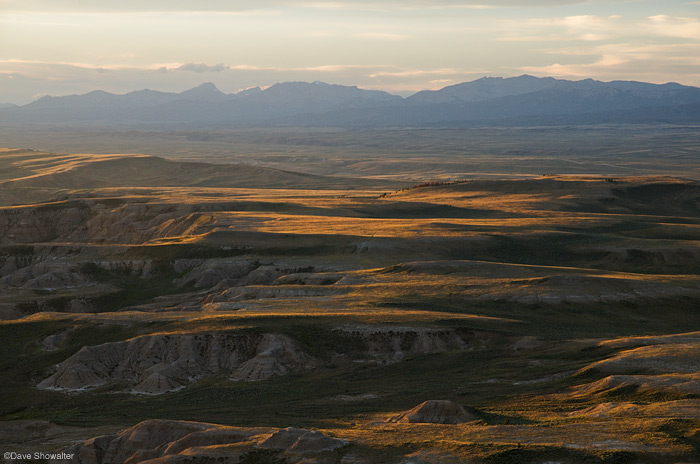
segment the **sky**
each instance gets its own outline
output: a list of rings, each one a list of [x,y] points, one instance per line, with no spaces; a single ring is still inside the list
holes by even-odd
[[[288,81],[316,81],[383,90],[406,96],[423,89],[434,89],[487,76],[511,77],[526,74],[570,79],[633,80],[658,83],[673,82],[700,87],[700,0],[495,0],[347,0],[323,1],[301,0],[0,0],[0,103],[26,104],[45,95],[58,96],[100,90],[121,93],[144,89],[179,92],[209,81],[226,93]]]

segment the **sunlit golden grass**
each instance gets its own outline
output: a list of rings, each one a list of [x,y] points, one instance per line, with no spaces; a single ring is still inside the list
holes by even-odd
[[[0,153],[0,160],[6,168],[3,173],[3,179],[8,180],[21,181],[55,174],[68,172],[91,163],[96,163],[109,160],[141,158],[147,157],[147,155],[133,154],[111,154],[107,155],[85,154],[58,154],[30,151],[23,151],[4,149]]]
[[[459,314],[435,311],[428,312],[415,310],[382,309],[366,310],[353,309],[332,311],[321,311],[298,309],[294,311],[262,310],[225,311],[213,314],[199,312],[167,311],[146,314],[142,312],[129,311],[79,314],[73,313],[39,313],[20,319],[0,321],[0,325],[8,325],[51,321],[98,322],[120,323],[149,322],[183,322],[197,330],[225,330],[229,327],[234,328],[248,326],[250,322],[260,318],[271,320],[277,319],[282,320],[300,318],[313,324],[315,318],[332,324],[355,323],[380,324],[422,324],[445,320],[468,321],[509,322],[506,318],[489,317],[470,314]]]
[[[621,421],[613,420],[599,420],[595,422],[550,425],[545,421],[539,424],[529,425],[489,425],[474,423],[451,425],[429,424],[401,424],[379,423],[388,416],[375,416],[374,420],[365,418],[358,424],[350,428],[324,429],[329,434],[346,437],[361,444],[374,447],[391,446],[415,446],[422,449],[431,448],[449,451],[458,455],[465,455],[474,450],[465,449],[466,445],[496,445],[523,446],[532,445],[589,449],[615,449],[650,452],[687,452],[691,449],[655,431],[665,420],[642,419]]]
[[[661,453],[667,452],[692,453],[693,448],[661,431],[671,417],[698,417],[699,400],[687,400],[635,406],[634,413],[618,415],[578,415],[560,410],[556,401],[539,399],[531,402],[513,399],[508,404],[506,416],[489,419],[498,421],[498,425],[489,424],[487,420],[455,425],[425,424],[394,424],[385,422],[393,413],[389,413],[360,416],[348,421],[339,421],[336,428],[329,428],[324,431],[337,436],[351,437],[359,443],[374,447],[391,446],[398,447],[405,446],[423,449],[448,450],[454,454],[472,458],[475,453],[487,455],[494,450],[487,445],[506,445],[520,448],[533,445],[590,450],[622,450]],[[533,421],[529,424],[517,424],[522,419]],[[482,445],[475,448],[468,445]]]
[[[628,337],[618,338],[601,342],[601,346],[620,348],[658,344],[679,343],[683,343],[689,341],[700,341],[700,332],[689,332],[687,333],[683,333],[661,336],[648,336]]]
[[[568,227],[595,226],[600,220],[590,215],[573,216],[568,215],[522,218],[479,219],[441,218],[417,219],[369,218],[355,217],[341,217],[314,215],[275,214],[251,212],[229,212],[214,215],[216,222],[208,226],[219,230],[252,231],[286,234],[313,234],[346,235],[405,238],[431,236],[454,237],[476,236],[488,229],[493,233],[501,234],[551,230],[553,228],[564,226]]]

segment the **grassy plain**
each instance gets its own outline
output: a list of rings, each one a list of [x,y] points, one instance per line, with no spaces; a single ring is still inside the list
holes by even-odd
[[[172,128],[156,126],[87,128],[42,125],[28,126],[10,124],[0,128],[0,146],[25,147],[54,152],[111,154],[116,153],[144,153],[176,160],[216,163],[241,163],[311,174],[386,179],[417,183],[432,179],[493,178],[517,178],[550,174],[638,176],[661,174],[700,179],[697,161],[699,126],[664,126],[624,125],[437,129],[403,129],[367,131],[355,131],[331,128],[323,129],[282,128],[276,129],[223,129]]]

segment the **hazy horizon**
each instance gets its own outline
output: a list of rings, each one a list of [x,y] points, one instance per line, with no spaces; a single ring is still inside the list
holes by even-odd
[[[631,80],[655,83],[676,82],[687,85],[700,86],[700,1],[633,0],[612,4],[596,1],[501,0],[497,2],[455,1],[304,2],[298,1],[206,1],[193,6],[186,2],[118,2],[105,0],[92,2],[33,0],[28,1],[0,0],[0,42],[7,45],[0,50],[0,103],[26,104],[44,95],[83,94],[97,89],[119,94],[146,88],[176,93],[210,81],[225,93],[287,81],[316,81],[381,90],[405,96],[426,89],[436,89],[486,76],[517,76],[526,74],[566,79]]]
[[[124,95],[135,92],[146,91],[162,92],[178,94],[201,87],[209,85],[213,85],[217,90],[222,91],[214,82],[208,81],[204,81],[191,87],[187,87],[177,90],[167,91],[156,88],[136,88],[121,92],[107,92],[114,95]],[[257,88],[263,91],[276,85],[300,82],[311,84],[318,84],[330,86],[339,85],[349,87],[356,87],[365,90],[370,90],[365,87],[348,84],[336,84],[320,81],[282,81],[264,86],[253,86],[245,89],[241,89],[231,92],[222,92],[229,95],[233,95],[241,93]],[[445,86],[434,90],[438,90],[455,85],[474,82],[486,79],[500,79],[505,80],[528,76],[533,77],[527,74],[523,74],[518,76],[484,76],[474,79]],[[418,91],[393,92],[389,90],[379,89],[372,89],[386,92],[390,94],[399,96],[406,98],[420,92]],[[30,103],[46,96],[53,97],[61,97],[77,95],[84,95],[91,92],[106,92],[105,89],[95,89],[82,94],[43,95],[31,101]],[[559,79],[566,81],[582,81],[589,80],[592,78],[583,78],[579,79]],[[674,84],[678,82],[665,82],[659,84]],[[549,78],[552,76],[542,76],[542,78]],[[602,82],[614,82],[612,81],[599,81]]]

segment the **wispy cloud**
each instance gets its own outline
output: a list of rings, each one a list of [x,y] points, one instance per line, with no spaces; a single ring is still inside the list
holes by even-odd
[[[700,19],[696,18],[679,17],[675,17],[664,15],[657,15],[649,18],[649,22],[646,27],[653,33],[660,35],[695,40],[700,40]]]
[[[500,27],[501,33],[500,40],[507,41],[542,41],[561,40],[599,41],[634,37],[643,38],[647,44],[650,37],[673,37],[683,39],[700,40],[700,18],[676,17],[665,15],[658,15],[645,18],[627,18],[620,15],[603,16],[585,15],[574,16],[542,18],[536,18],[519,21],[513,20],[502,21]]]
[[[384,67],[380,65],[322,65],[320,66],[316,66],[293,68],[291,69],[300,71],[323,72],[334,73],[341,72],[345,72],[351,70],[366,70],[370,69],[373,70]]]
[[[385,77],[408,77],[425,76],[438,75],[442,76],[447,75],[453,75],[461,72],[452,68],[440,68],[438,69],[425,69],[403,70],[385,71],[381,71],[370,74],[370,77],[374,78]]]
[[[616,16],[584,16],[532,19],[520,22],[510,21],[504,22],[508,30],[502,30],[499,41],[532,41],[545,42],[552,45],[537,49],[541,54],[553,56],[549,64],[522,66],[518,69],[528,73],[567,78],[595,77],[601,79],[628,79],[664,82],[675,80],[692,85],[700,84],[700,19],[662,15],[638,18]]]
[[[530,66],[519,68],[524,72],[541,75],[569,78],[581,78],[593,76],[602,79],[618,79],[622,76],[634,75],[636,80],[646,80],[652,82],[667,82],[671,80],[678,80],[689,85],[697,85],[698,71],[700,67],[700,44],[659,44],[650,46],[635,44],[610,44],[597,46],[589,49],[575,49],[559,51],[561,55],[576,56],[582,56],[585,62],[562,64],[558,63],[542,66]],[[669,79],[669,76],[677,76],[677,79]],[[589,56],[596,57],[591,60]]]
[[[170,72],[185,71],[197,73],[218,73],[226,71],[273,71],[277,72],[294,71],[325,72],[324,73],[342,72],[350,70],[372,70],[383,69],[383,65],[363,65],[345,64],[310,66],[291,66],[287,67],[263,66],[244,64],[231,65],[221,64],[210,65],[203,63],[157,63],[142,65],[114,64],[94,64],[78,62],[50,61],[10,59],[0,61],[0,73],[15,73],[32,68],[61,67],[98,71],[129,70]]]
[[[184,65],[181,63],[161,63],[145,65],[117,64],[113,63],[109,64],[99,64],[79,62],[59,61],[26,60],[17,59],[8,59],[4,60],[0,60],[0,73],[12,73],[23,72],[29,69],[36,69],[48,67],[59,68],[75,68],[83,70],[97,71],[126,70],[126,69],[155,71],[163,68],[170,69],[176,69]]]
[[[630,25],[625,23],[624,19],[618,15],[605,16],[585,15],[545,18],[537,18],[522,20],[506,20],[501,22],[501,34],[499,41],[560,41],[564,40],[571,41],[600,41],[610,39],[629,32]]]
[[[189,71],[198,73],[213,72],[221,72],[231,68],[223,64],[219,64],[211,66],[203,63],[186,63],[174,69],[177,71]]]

